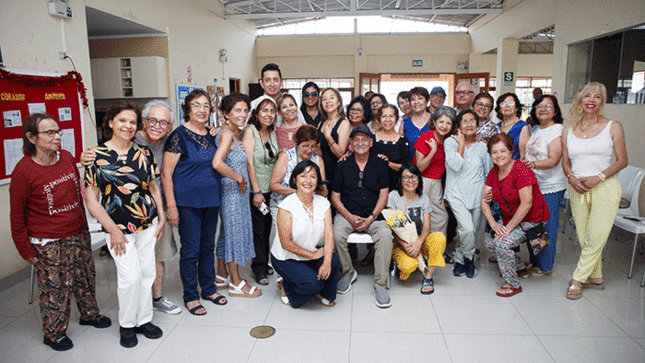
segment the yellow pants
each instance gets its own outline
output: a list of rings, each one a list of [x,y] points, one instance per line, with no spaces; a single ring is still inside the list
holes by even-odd
[[[602,252],[614,223],[622,193],[620,182],[614,176],[600,183],[587,193],[579,194],[569,185],[569,192],[571,209],[575,224],[579,243],[581,248],[581,254],[575,271],[572,278],[580,282],[586,282],[588,278],[596,279],[602,277]]]
[[[443,256],[446,246],[446,240],[445,235],[441,232],[434,232],[429,234],[421,248],[421,254],[427,256],[428,256],[428,266],[445,266],[445,262]],[[407,280],[411,274],[418,268],[418,259],[413,257],[408,256],[404,249],[398,244],[393,247],[392,253],[392,257],[397,264],[398,268],[401,271],[400,276],[400,280]]]

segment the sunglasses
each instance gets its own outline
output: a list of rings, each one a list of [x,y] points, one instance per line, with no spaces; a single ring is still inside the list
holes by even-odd
[[[304,95],[305,98],[316,97],[320,94],[319,93],[315,91],[313,92],[305,92]]]
[[[274,151],[273,151],[271,146],[268,141],[264,144],[264,145],[268,152],[269,158],[274,159],[275,157]]]

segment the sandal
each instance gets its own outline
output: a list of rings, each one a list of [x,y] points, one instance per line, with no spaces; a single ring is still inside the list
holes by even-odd
[[[573,300],[579,300],[582,296],[582,287],[570,282],[566,294],[566,298]]]
[[[445,253],[444,252],[443,256],[445,263],[450,264],[454,264],[455,262],[455,261],[452,257]]]
[[[284,305],[291,306],[291,305],[287,296],[286,297],[286,293],[282,287],[280,287],[281,293],[281,301]]]
[[[495,256],[490,256],[488,259],[489,262],[494,263],[498,263],[498,262]]]
[[[328,299],[324,298],[319,294],[318,295],[317,293],[316,298],[320,300],[322,304],[328,307],[332,307],[336,305],[336,302],[334,301],[329,301]]]
[[[515,288],[507,284],[506,284],[496,291],[496,295],[502,297],[511,297],[517,294],[522,292],[522,287]]]
[[[421,294],[428,295],[432,294],[434,292],[433,279],[431,278],[424,278],[422,284],[422,286],[420,290]],[[424,291],[424,288],[428,288],[429,287],[433,289],[429,291],[427,290]]]
[[[283,277],[279,275],[276,278],[276,284],[279,289],[282,288]]]
[[[256,282],[260,285],[265,286],[269,284],[269,281],[266,275],[261,273],[256,273],[255,276]]]
[[[274,274],[274,269],[270,267],[269,267],[266,273],[266,275],[269,275],[270,276]]]
[[[247,293],[243,291],[243,287],[247,284],[245,280],[241,280],[240,284],[236,286],[231,281],[229,284],[229,297],[240,297],[253,298],[261,296],[262,293],[260,289],[255,286],[251,286],[251,290]]]
[[[603,290],[605,289],[605,285],[604,281],[600,282],[593,282],[589,280],[586,281],[588,282],[582,283],[582,288],[588,288],[592,289]]]
[[[227,302],[226,297],[220,294],[220,295],[214,298],[210,298],[212,297],[202,295],[202,298],[209,301],[213,302],[214,304],[222,306],[227,304]]]
[[[197,316],[202,316],[207,314],[206,309],[200,304],[197,305],[192,308],[189,308],[188,306],[188,302],[185,302],[185,305],[190,314]],[[205,312],[200,314],[196,312],[201,309],[205,310],[203,311]]]
[[[217,289],[227,289],[229,288],[230,276],[228,276],[225,278],[221,276],[217,275],[216,274],[215,284]],[[220,280],[223,282],[218,282],[218,280]]]

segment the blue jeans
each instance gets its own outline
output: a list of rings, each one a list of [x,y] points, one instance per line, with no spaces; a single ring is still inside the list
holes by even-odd
[[[183,288],[183,295],[184,303],[200,299],[197,287],[198,280],[202,291],[202,296],[210,296],[216,293],[214,259],[215,238],[220,207],[196,208],[178,206],[179,221],[179,234],[181,239],[180,260],[180,272]]]
[[[546,246],[537,256],[532,253],[529,244],[530,256],[530,262],[539,268],[544,271],[552,271],[556,252],[556,248],[559,225],[559,220],[560,204],[566,191],[564,190],[552,193],[543,194],[544,197],[550,212],[550,218],[545,227],[545,231],[550,241],[550,245]]]
[[[317,260],[298,260],[288,259],[283,261],[277,259],[271,254],[272,264],[276,271],[284,278],[283,283],[283,287],[291,305],[294,308],[300,307],[316,295],[319,294],[324,298],[330,301],[335,301],[336,297],[336,291],[340,262],[339,257],[333,253],[332,258],[330,276],[325,280],[319,280],[317,276],[319,268],[323,265],[324,257]]]

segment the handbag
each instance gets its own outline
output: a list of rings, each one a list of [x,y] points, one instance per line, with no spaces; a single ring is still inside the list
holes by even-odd
[[[545,203],[543,203],[542,211],[543,211],[542,221],[535,226],[526,230],[519,224],[525,234],[525,240],[532,250],[534,255],[539,254],[546,246],[550,245],[550,241],[545,231],[545,223],[544,219],[545,211]],[[515,213],[512,209],[509,204],[505,199],[502,190],[500,186],[498,186],[501,195],[509,210]],[[491,236],[493,236],[494,231],[491,231]]]

